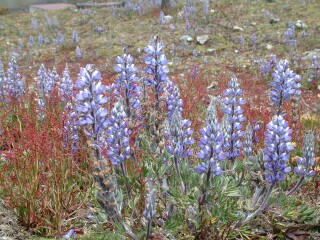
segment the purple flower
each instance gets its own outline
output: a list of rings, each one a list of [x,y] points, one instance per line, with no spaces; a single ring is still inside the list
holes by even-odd
[[[30,36],[28,43],[29,48],[30,47],[33,47],[35,43],[34,38],[33,36]]]
[[[77,46],[76,49],[76,57],[80,59],[82,58],[82,54],[81,50],[79,46]]]
[[[257,42],[257,38],[256,34],[252,34],[251,39],[252,46],[255,47]]]
[[[70,77],[70,73],[68,68],[68,64],[67,63],[65,69],[63,72],[62,77],[59,83],[59,95],[62,101],[64,102],[71,98],[73,94],[73,82],[71,78]]]
[[[303,153],[303,157],[299,157],[297,167],[294,168],[294,171],[298,174],[307,177],[311,177],[315,175],[315,173],[312,169],[312,168],[314,164],[314,155],[315,157],[314,150],[314,134],[311,132],[310,132],[304,136],[304,142]]]
[[[207,17],[209,13],[209,0],[205,0],[203,4],[204,14],[205,17]]]
[[[271,99],[272,103],[277,107],[277,115],[281,114],[284,101],[288,101],[292,95],[300,95],[301,93],[300,88],[301,84],[301,77],[290,70],[288,61],[286,60],[280,60],[278,64],[276,65],[276,69],[272,75],[274,79],[270,85],[272,86],[272,90],[270,91]]]
[[[168,123],[168,127],[165,132],[166,140],[167,141],[166,150],[171,154],[178,160],[188,157],[192,155],[193,151],[190,147],[194,142],[194,140],[191,136],[193,132],[190,127],[191,125],[191,121],[184,119],[182,119],[181,114],[179,111],[175,111],[173,114],[171,122]]]
[[[72,39],[73,43],[76,44],[78,43],[78,33],[75,29],[73,32]]]
[[[35,31],[38,27],[38,24],[36,19],[32,18],[31,21],[32,26]]]
[[[260,70],[261,75],[263,75],[265,77],[270,75],[276,66],[277,62],[277,58],[276,55],[272,54],[271,53],[269,60],[270,61],[264,61],[261,63],[259,68]]]
[[[130,156],[129,132],[128,127],[128,122],[124,107],[122,101],[121,96],[118,101],[115,105],[111,112],[111,116],[108,120],[108,128],[106,131],[107,136],[106,141],[108,149],[107,154],[113,165],[117,166],[124,162],[124,160],[128,159]]]
[[[253,151],[253,140],[252,142],[253,137],[253,133],[252,128],[250,124],[251,123],[248,123],[246,128],[244,136],[244,145],[243,150],[245,153],[247,157],[251,156]]]
[[[100,146],[101,140],[103,143],[102,134],[102,130],[107,128],[108,124],[106,118],[107,114],[107,110],[102,106],[107,102],[107,98],[103,94],[106,88],[101,82],[101,75],[99,71],[94,69],[93,65],[88,64],[85,69],[81,67],[79,77],[75,85],[79,92],[76,96],[76,108],[78,116],[78,121],[79,125],[85,127],[85,131],[86,135],[94,139],[96,145]]]
[[[164,48],[163,42],[159,41],[158,36],[155,36],[153,42],[152,40],[144,50],[147,54],[144,60],[147,65],[145,69],[147,76],[145,79],[145,85],[152,87],[153,93],[154,91],[156,101],[155,106],[156,111],[159,112],[160,110],[160,97],[163,92],[168,80],[168,75],[169,69],[167,66],[167,61],[166,57],[163,52]]]
[[[8,65],[6,83],[4,87],[5,89],[4,93],[7,97],[16,99],[17,100],[21,97],[25,90],[25,88],[24,84],[21,80],[21,76],[18,72],[18,67],[16,59],[16,53],[12,53],[11,58],[11,60]]]
[[[119,74],[116,80],[116,87],[117,89],[116,94],[122,96],[124,100],[123,104],[124,104],[126,114],[129,119],[133,116],[137,117],[138,112],[140,109],[140,100],[141,90],[138,84],[139,80],[136,74],[137,69],[134,65],[134,60],[132,56],[128,55],[124,52],[122,57],[118,56],[116,59],[117,64],[114,68],[115,72]]]
[[[207,115],[206,126],[200,130],[201,137],[198,143],[199,149],[197,156],[201,161],[201,165],[194,168],[195,172],[199,174],[206,173],[212,173],[217,176],[223,174],[220,162],[222,160],[226,157],[223,151],[223,146],[224,138],[223,133],[217,117],[215,101],[216,100],[212,99],[208,107],[207,111]]]
[[[63,235],[62,238],[64,239],[68,239],[74,237],[76,234],[74,230],[75,229],[70,229],[68,233]]]
[[[240,149],[242,145],[241,139],[243,135],[242,127],[242,123],[246,118],[242,115],[243,111],[241,107],[245,102],[242,98],[242,91],[238,82],[237,78],[232,78],[228,85],[229,88],[224,91],[225,98],[221,100],[224,105],[222,110],[225,114],[225,123],[228,123],[225,127],[226,132],[224,146],[227,155],[227,159],[228,159],[234,164],[236,158],[240,156]]]
[[[168,114],[168,118],[169,122],[171,121],[174,113],[176,111],[180,112],[180,114],[182,113],[183,109],[183,102],[181,98],[180,100],[180,93],[178,88],[172,81],[168,80],[166,88],[166,93],[167,93],[166,97],[166,101]]]
[[[46,25],[47,24],[49,26],[53,25],[52,24],[50,17],[49,17],[47,12],[45,12]]]
[[[283,115],[275,115],[272,120],[272,121],[267,124],[267,130],[265,133],[265,138],[264,159],[265,161],[264,166],[266,171],[265,176],[266,181],[270,183],[275,183],[280,182],[284,180],[287,173],[291,171],[291,167],[286,166],[290,156],[290,152],[294,149],[293,145],[290,143],[292,130],[288,126],[288,122],[284,120]]]
[[[4,99],[4,89],[5,79],[4,66],[1,60],[0,61],[0,101],[1,103]]]

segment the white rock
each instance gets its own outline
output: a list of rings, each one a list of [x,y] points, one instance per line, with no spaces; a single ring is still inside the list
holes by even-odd
[[[265,48],[268,50],[271,50],[273,47],[274,46],[270,44],[266,44]]]
[[[200,35],[202,36],[197,36],[196,40],[197,38],[197,43],[201,44],[199,45],[203,45],[209,40],[209,36],[207,35]]]
[[[238,26],[234,26],[233,29],[235,31],[245,32],[244,31],[244,29],[243,28]]]
[[[185,42],[192,42],[193,40],[193,38],[192,37],[188,35],[185,35],[181,37],[180,40],[180,41]]]

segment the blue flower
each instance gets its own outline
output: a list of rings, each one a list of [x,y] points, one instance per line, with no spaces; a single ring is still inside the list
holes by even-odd
[[[155,108],[158,113],[160,110],[160,97],[163,92],[168,80],[168,75],[169,69],[167,66],[167,61],[166,57],[163,52],[164,48],[163,42],[159,41],[158,36],[155,36],[153,41],[150,42],[144,50],[147,54],[144,60],[147,65],[145,69],[147,76],[145,79],[145,85],[152,87],[153,92],[155,95]]]
[[[124,53],[122,57],[118,56],[116,59],[117,64],[114,68],[115,72],[119,74],[116,80],[116,87],[117,89],[116,94],[122,96],[124,100],[123,104],[124,104],[126,114],[129,119],[133,115],[137,115],[140,108],[140,87],[138,84],[139,80],[136,74],[137,69],[134,65],[134,60],[131,55],[127,55],[124,50]]]
[[[63,72],[61,80],[60,78],[59,87],[59,94],[62,101],[64,102],[71,98],[73,94],[73,88],[74,88],[72,79],[70,77],[70,73],[68,68],[68,64],[67,63],[64,71]]]
[[[290,154],[294,147],[290,142],[292,130],[288,126],[288,122],[284,120],[283,115],[275,115],[272,120],[272,121],[267,124],[267,130],[265,133],[265,138],[264,159],[265,161],[264,166],[266,170],[265,177],[266,181],[270,183],[275,183],[280,182],[284,180],[287,173],[291,171],[291,168],[287,166],[287,161],[289,160]]]
[[[301,85],[301,77],[290,70],[288,61],[286,60],[280,60],[278,64],[276,65],[276,69],[272,75],[274,80],[271,82],[272,90],[270,91],[271,99],[272,103],[277,107],[277,115],[282,114],[282,109],[284,101],[288,101],[292,95],[300,95],[301,93],[300,89]]]
[[[168,80],[166,88],[166,101],[168,114],[168,118],[169,122],[172,120],[173,114],[176,111],[180,112],[180,115],[183,111],[183,102],[181,98],[180,100],[180,93],[179,89],[172,81]]]
[[[99,144],[103,129],[106,129],[108,125],[106,117],[107,115],[107,110],[102,106],[107,102],[107,98],[103,94],[106,88],[101,82],[101,75],[99,71],[95,70],[93,65],[88,64],[85,69],[81,67],[79,77],[75,85],[79,90],[79,92],[76,96],[76,108],[78,115],[78,122],[80,126],[84,126],[86,135],[95,139],[95,144]]]
[[[8,65],[9,65],[7,72],[7,74],[6,83],[4,87],[5,89],[4,94],[5,94],[7,98],[12,98],[16,100],[17,100],[21,97],[25,90],[25,86],[21,80],[21,76],[18,72],[18,66],[16,60],[16,54],[12,52],[11,60]]]
[[[122,101],[122,98],[119,98],[118,102],[115,105],[111,112],[111,116],[108,120],[109,126],[107,130],[106,129],[107,136],[106,140],[108,149],[107,153],[110,160],[111,160],[112,164],[116,166],[124,162],[124,160],[128,159],[130,156],[129,132],[127,125],[128,125],[127,117],[125,111]]]
[[[193,132],[190,127],[191,126],[191,122],[190,120],[182,119],[181,114],[179,111],[175,111],[172,117],[172,121],[170,122],[168,127],[165,133],[167,142],[166,149],[169,153],[173,155],[175,158],[179,160],[187,157],[192,155],[193,151],[190,147],[194,142],[194,140],[191,136]]]
[[[212,99],[208,107],[207,111],[207,115],[206,126],[200,130],[201,136],[198,144],[200,151],[196,154],[201,161],[201,165],[194,168],[195,172],[199,174],[211,172],[217,176],[223,174],[220,162],[222,160],[226,157],[223,151],[223,146],[224,138],[222,130],[217,118],[216,107],[214,98]]]
[[[245,102],[242,98],[242,91],[238,82],[237,78],[232,78],[228,84],[228,88],[224,92],[225,97],[221,100],[224,105],[222,110],[225,114],[225,140],[224,145],[225,151],[227,155],[227,159],[228,159],[234,164],[236,158],[241,155],[240,149],[242,145],[241,139],[244,134],[242,130],[242,123],[246,118],[242,115],[243,111],[241,107]]]
[[[303,176],[310,177],[314,176],[315,172],[312,169],[312,168],[314,164],[314,155],[315,157],[314,150],[314,134],[311,132],[304,136],[304,142],[303,153],[303,157],[299,157],[297,163],[298,161],[298,166],[294,168],[294,171],[298,174]]]

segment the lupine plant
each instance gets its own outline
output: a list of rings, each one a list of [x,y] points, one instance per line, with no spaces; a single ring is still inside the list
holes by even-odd
[[[4,66],[1,60],[0,61],[0,102],[3,102],[4,98],[3,100],[4,96],[4,87],[5,79]]]
[[[69,99],[71,99],[71,97],[73,94],[73,88],[74,88],[72,79],[70,77],[70,73],[68,68],[68,64],[67,63],[64,72],[63,70],[62,79],[61,77],[59,84],[58,82],[59,88],[59,93],[61,100],[65,102],[66,101]]]
[[[276,114],[278,115],[282,114],[284,102],[289,100],[293,95],[299,96],[301,93],[300,87],[301,77],[293,72],[289,67],[289,64],[287,60],[280,60],[276,66],[276,68],[273,74],[273,80],[270,85],[274,88],[270,91],[270,97],[272,102],[276,107]]]
[[[294,168],[295,173],[296,173],[301,176],[299,180],[293,188],[287,194],[287,195],[291,195],[292,194],[300,188],[304,181],[306,177],[312,177],[316,174],[313,170],[315,154],[314,153],[314,135],[311,131],[304,136],[303,157],[298,157],[297,163],[297,167]]]
[[[218,176],[223,174],[221,162],[226,157],[223,151],[223,146],[224,138],[222,130],[218,120],[216,106],[216,101],[218,100],[212,98],[207,110],[206,126],[200,130],[201,137],[198,143],[199,149],[197,156],[201,160],[201,165],[194,168],[196,173],[205,175],[200,198],[199,199],[199,208],[202,208],[202,205],[206,203],[207,191],[209,186],[211,175]]]
[[[18,72],[18,67],[15,54],[14,52],[11,57],[11,60],[8,65],[7,75],[5,89],[5,93],[7,96],[7,98],[11,98],[15,100],[19,100],[19,99],[24,92],[25,91],[25,87],[23,82],[21,80],[21,76]]]
[[[163,43],[159,40],[158,36],[155,36],[153,41],[150,41],[147,47],[144,49],[147,54],[145,58],[145,62],[147,66],[145,69],[147,76],[145,80],[145,84],[151,87],[155,98],[155,103],[154,107],[156,112],[159,114],[160,112],[160,105],[161,97],[168,80],[168,75],[169,70],[167,66],[167,61],[166,57],[164,53],[164,47]]]
[[[172,119],[174,112],[177,111],[181,114],[182,114],[183,110],[183,101],[180,97],[180,92],[178,88],[173,82],[169,80],[167,83],[166,89],[167,97],[166,95],[167,113],[168,111],[167,117],[170,123]]]
[[[136,74],[137,69],[134,65],[134,60],[132,56],[127,54],[124,49],[124,53],[122,57],[118,56],[116,59],[117,64],[114,68],[115,72],[119,74],[118,78],[116,80],[116,85],[117,91],[116,93],[123,97],[124,102],[123,103],[125,108],[125,112],[128,118],[132,118],[130,117],[136,118],[140,110],[140,87],[138,84],[139,79]]]
[[[166,148],[167,152],[171,154],[173,157],[174,164],[176,172],[181,180],[181,176],[180,165],[182,160],[192,155],[194,153],[190,146],[194,143],[194,139],[191,136],[193,132],[190,127],[191,125],[191,120],[182,119],[181,114],[177,109],[173,114],[172,119],[168,124],[169,125],[165,133],[166,143],[167,141]],[[187,192],[186,184],[182,181],[182,188],[181,190],[185,195]]]
[[[241,107],[246,101],[242,98],[242,90],[238,82],[237,78],[232,78],[228,84],[228,88],[224,92],[225,97],[221,100],[225,106],[222,109],[226,116],[226,121],[228,121],[227,130],[226,134],[228,135],[225,141],[224,146],[226,153],[226,158],[231,161],[233,166],[235,162],[235,159],[241,155],[240,149],[242,145],[241,139],[244,134],[242,130],[242,124],[246,118],[242,115],[243,111]]]
[[[76,49],[76,57],[80,59],[82,58],[82,54],[81,50],[79,46],[77,46]]]

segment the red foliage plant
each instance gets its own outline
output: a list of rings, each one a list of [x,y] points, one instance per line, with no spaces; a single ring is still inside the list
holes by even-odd
[[[85,144],[78,144],[80,145],[76,154],[71,153],[71,143],[66,144],[63,142],[64,124],[61,119],[62,109],[59,104],[47,105],[46,118],[42,121],[38,121],[37,116],[35,102],[33,101],[19,103],[19,106],[8,106],[5,110],[1,112],[2,126],[4,130],[1,136],[1,142],[6,144],[11,148],[1,148],[3,159],[0,160],[0,192],[2,197],[10,207],[14,209],[18,216],[21,222],[26,228],[38,233],[47,235],[60,234],[69,226],[62,223],[72,217],[85,206],[90,195],[90,189],[92,185],[92,179],[89,174],[91,170],[87,157],[88,155],[85,149]],[[68,221],[71,225],[73,221]]]

